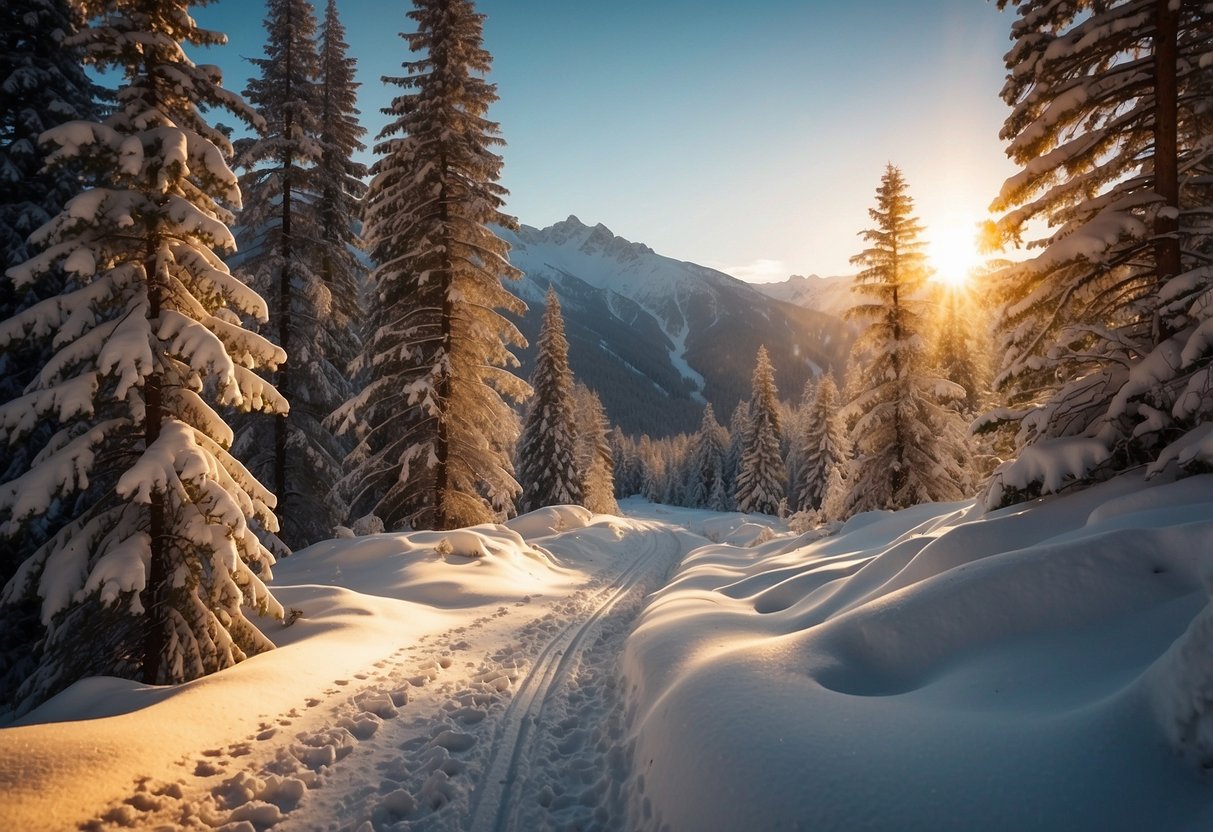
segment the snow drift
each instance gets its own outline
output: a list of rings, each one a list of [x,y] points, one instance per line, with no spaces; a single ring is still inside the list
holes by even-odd
[[[922,506],[902,512],[858,515],[834,538],[777,538],[751,549],[711,544],[691,553],[670,584],[653,598],[623,657],[634,716],[636,780],[632,808],[636,828],[672,830],[805,829],[1213,829],[1213,787],[1174,747],[1201,761],[1209,760],[1213,632],[1206,582],[1213,556],[1213,476],[1154,486],[1129,476],[1085,492],[982,515],[972,503]]]

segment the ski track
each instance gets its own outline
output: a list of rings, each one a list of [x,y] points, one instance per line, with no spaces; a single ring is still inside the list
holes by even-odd
[[[598,575],[580,590],[543,604],[545,611],[515,629],[508,606],[437,636],[423,637],[349,679],[340,679],[299,707],[265,721],[243,741],[181,759],[185,775],[171,782],[146,777],[136,783],[131,795],[79,827],[83,829],[218,829],[228,832],[330,830],[334,832],[395,832],[402,830],[500,832],[554,829],[601,830],[622,828],[630,759],[623,705],[618,694],[618,656],[647,595],[666,581],[682,550],[676,535],[654,523],[636,540],[640,550],[621,571]],[[538,604],[529,595],[512,605],[519,610]]]

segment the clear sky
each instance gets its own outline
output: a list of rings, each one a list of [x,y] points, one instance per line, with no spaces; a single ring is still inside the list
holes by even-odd
[[[491,111],[505,138],[503,184],[512,192],[506,209],[528,225],[545,226],[572,214],[674,257],[710,265],[749,280],[778,280],[792,274],[851,274],[848,258],[863,247],[857,233],[871,224],[867,214],[886,161],[901,166],[929,236],[968,239],[968,229],[983,216],[1003,180],[1014,171],[997,136],[1007,108],[999,98],[1012,15],[983,0],[752,0],[745,4],[722,0],[479,0],[500,99]],[[378,112],[392,92],[379,79],[399,72],[407,48],[397,33],[410,28],[408,1],[344,0],[339,7],[358,68],[364,125],[374,134],[386,119]],[[223,66],[227,87],[242,91],[253,67],[241,59],[262,54],[264,6],[249,0],[222,0],[195,12],[201,24],[229,33],[230,46],[193,55],[196,61]]]

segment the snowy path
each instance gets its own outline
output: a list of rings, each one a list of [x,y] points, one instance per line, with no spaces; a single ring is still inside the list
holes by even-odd
[[[554,805],[556,794],[550,785],[534,788],[541,780],[532,771],[545,765],[563,766],[563,755],[542,757],[540,732],[551,728],[552,712],[572,695],[568,687],[572,672],[581,665],[596,635],[601,651],[617,657],[637,609],[636,601],[660,585],[679,552],[678,540],[670,533],[649,535],[637,560],[610,584],[593,595],[592,611],[587,617],[570,622],[546,645],[521,683],[497,726],[490,762],[474,796],[469,829],[499,832],[515,829],[535,829],[534,823],[519,824],[524,795],[547,809]],[[571,752],[584,744],[586,731],[581,720],[567,716],[557,729],[576,732],[562,737],[557,750]],[[598,692],[602,697],[594,717],[609,716],[610,706],[605,695],[614,691],[613,677]],[[610,742],[618,742],[621,724],[617,718],[605,735]],[[597,808],[592,792],[582,805]],[[548,780],[561,780],[560,775],[549,771]],[[605,808],[596,819],[601,822],[610,811]],[[600,732],[597,738],[601,744],[604,735]],[[618,793],[610,796],[617,803]]]
[[[617,695],[619,654],[648,594],[661,587],[685,550],[685,541],[662,523],[633,521],[587,581],[570,594],[536,595],[487,611],[444,632],[424,636],[361,671],[314,692],[300,707],[268,718],[244,741],[206,750],[178,763],[190,774],[173,782],[146,778],[131,795],[97,815],[88,828],[220,828],[232,832],[327,830],[516,830],[622,828],[628,758],[622,705]]]

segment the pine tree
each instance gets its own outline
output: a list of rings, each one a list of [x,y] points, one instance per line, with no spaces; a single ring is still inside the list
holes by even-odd
[[[730,439],[727,454],[725,460],[725,480],[726,492],[730,497],[730,507],[735,509],[735,505],[732,501],[741,467],[741,460],[745,441],[750,429],[749,402],[743,399],[735,407],[731,415],[728,430]]]
[[[405,61],[406,76],[386,80],[404,89],[387,110],[392,119],[380,134],[365,211],[367,238],[376,288],[374,332],[368,345],[371,366],[368,386],[337,412],[340,428],[357,432],[359,443],[350,456],[345,490],[352,493],[354,505],[369,504],[389,528],[448,528],[500,519],[511,510],[518,490],[509,456],[519,425],[503,394],[520,401],[530,390],[506,368],[519,364],[507,347],[525,344],[520,332],[498,310],[521,315],[526,306],[503,287],[501,279],[519,276],[507,259],[508,245],[493,233],[491,226],[515,227],[515,221],[500,211],[506,190],[496,183],[503,162],[491,149],[501,143],[497,125],[484,117],[496,96],[495,87],[483,79],[492,59],[482,45],[482,17],[468,0],[419,0],[409,15],[418,31],[404,35],[416,60]]]
[[[642,465],[643,475],[640,493],[645,499],[655,503],[660,502],[664,494],[664,486],[666,463],[660,452],[660,448],[647,434],[641,436],[638,446],[638,455]]]
[[[85,76],[80,48],[66,44],[82,24],[81,11],[64,0],[10,0],[0,10],[0,128],[0,273],[31,258],[37,251],[27,243],[29,236],[62,210],[64,205],[79,189],[84,172],[79,165],[64,163],[51,170],[43,167],[49,148],[39,145],[39,136],[48,129],[73,120],[96,118],[100,112],[97,102],[103,92]],[[35,342],[0,350],[0,404],[19,397],[52,353]],[[0,321],[44,299],[58,294],[64,289],[64,275],[47,273],[36,286],[27,286],[19,293],[12,282],[0,279]],[[27,468],[30,460],[28,443],[12,447],[0,447],[0,478],[12,478]],[[12,574],[11,566],[0,557],[0,581]]]
[[[317,166],[323,154],[320,135],[321,100],[314,14],[308,0],[269,0],[264,24],[267,34],[265,57],[251,60],[260,74],[249,82],[245,95],[267,124],[261,137],[238,142],[237,165],[245,170],[240,179],[245,199],[239,242],[246,254],[239,270],[269,301],[270,331],[290,356],[278,369],[274,384],[291,403],[290,412],[274,419],[254,418],[243,420],[235,448],[257,477],[273,484],[283,519],[281,539],[294,549],[328,537],[334,524],[346,518],[328,496],[340,475],[345,449],[322,422],[350,392],[345,362],[330,355],[342,336],[332,334],[334,296],[322,273],[320,214],[324,206]]]
[[[517,457],[518,479],[522,489],[517,503],[521,513],[552,505],[583,504],[582,470],[577,455],[577,424],[574,418],[573,380],[568,364],[568,348],[558,299],[553,289],[549,288],[539,341],[535,368],[530,380],[534,393],[527,407],[518,444]]]
[[[52,270],[19,292],[3,271],[26,261],[37,252],[26,239],[58,213],[78,190],[85,174],[80,165],[62,164],[52,170],[43,168],[49,149],[38,144],[43,131],[73,120],[97,118],[100,112],[97,102],[104,93],[85,76],[80,48],[66,43],[83,24],[79,10],[64,0],[9,0],[0,9],[0,146],[0,322],[64,291],[67,282],[61,270]],[[36,602],[28,602],[0,608],[0,702],[14,702],[16,686],[32,671],[35,659],[29,648],[38,638],[39,626]],[[48,341],[30,340],[0,349],[0,406],[19,397],[55,353]],[[73,501],[60,502],[34,523],[27,524],[19,535],[0,546],[0,587],[6,583],[22,562],[77,512]],[[10,480],[28,471],[37,451],[54,435],[53,425],[43,422],[18,444],[0,443],[0,481]]]
[[[852,437],[858,453],[845,510],[846,514],[875,509],[899,509],[925,502],[961,499],[968,482],[966,434],[959,415],[948,403],[965,395],[961,387],[928,373],[927,346],[923,338],[924,302],[918,299],[928,275],[920,234],[923,228],[913,214],[913,204],[900,170],[889,164],[877,192],[877,207],[868,211],[877,226],[861,233],[870,246],[850,261],[861,267],[853,290],[868,299],[849,310],[848,318],[867,325],[854,347],[860,392],[847,406],[853,418]]]
[[[801,489],[804,477],[804,464],[800,440],[808,426],[806,422],[809,416],[816,394],[818,381],[816,377],[809,375],[802,390],[800,401],[794,406],[789,405],[786,409],[783,418],[786,451],[785,455],[788,480],[786,491],[789,506],[797,507],[802,504]]]
[[[574,393],[575,424],[577,429],[577,459],[579,468],[582,472],[583,505],[592,511],[605,514],[619,514],[619,508],[614,495],[614,476],[615,458],[608,432],[608,425],[604,408],[597,394],[584,385],[577,383]]]
[[[679,506],[686,505],[686,484],[689,477],[689,473],[685,451],[687,438],[685,433],[675,437],[668,437],[661,441],[661,445],[666,463],[664,467],[660,491],[660,502],[667,505]]]
[[[615,483],[615,494],[617,498],[625,498],[642,493],[644,482],[644,469],[638,454],[636,442],[624,435],[621,428],[615,426],[610,433],[610,437],[615,465],[614,479]]]
[[[936,290],[935,336],[932,347],[932,364],[941,376],[963,388],[965,396],[953,403],[966,421],[971,421],[979,412],[985,400],[989,382],[988,364],[985,358],[989,352],[988,340],[982,334],[988,322],[987,317],[973,293],[964,288],[943,287]]]
[[[690,453],[691,462],[689,476],[687,504],[692,507],[705,507],[718,511],[727,510],[728,504],[724,480],[724,469],[728,443],[728,433],[717,421],[710,402],[705,407],[700,429],[696,435]]]
[[[1006,212],[990,232],[999,239],[1020,241],[1029,222],[1043,219],[1052,231],[1028,244],[1043,250],[1037,257],[1003,270],[998,288],[1002,306],[997,325],[1003,358],[995,383],[1010,405],[987,416],[985,427],[1007,422],[1016,429],[1020,458],[999,468],[987,499],[993,504],[1025,498],[1076,480],[1095,479],[1143,462],[1208,465],[1213,454],[1201,446],[1213,408],[1213,297],[1209,258],[1213,251],[1213,145],[1208,141],[1213,121],[1208,101],[1213,89],[1213,18],[1204,4],[1156,0],[1129,2],[1000,0],[999,7],[1017,7],[1003,98],[1013,107],[1002,131],[1011,158],[1024,169],[1006,181],[993,209]]]
[[[752,395],[749,405],[749,423],[742,449],[735,494],[738,511],[754,512],[774,515],[778,513],[780,504],[784,497],[785,470],[780,451],[780,423],[778,413],[778,398],[774,380],[774,371],[765,348],[759,347],[752,382]]]
[[[70,39],[94,66],[123,73],[116,111],[102,123],[76,121],[51,129],[45,137],[54,148],[47,163],[80,160],[97,184],[74,197],[31,241],[42,253],[7,273],[20,290],[60,266],[71,278],[64,292],[0,323],[0,347],[53,333],[56,351],[26,395],[0,408],[0,441],[20,442],[40,419],[56,420],[59,428],[28,472],[0,487],[0,517],[8,534],[46,514],[56,500],[80,499],[87,507],[27,560],[3,592],[6,603],[37,594],[47,630],[40,666],[21,691],[27,705],[86,675],[120,675],[157,684],[184,680],[223,668],[273,646],[246,615],[249,610],[281,618],[284,610],[265,588],[273,558],[250,529],[250,521],[275,531],[274,498],[228,453],[232,435],[212,406],[282,411],[287,403],[251,370],[284,361],[283,350],[241,327],[239,313],[265,319],[267,309],[259,296],[229,274],[216,252],[233,248],[228,206],[239,207],[240,188],[227,163],[233,151],[223,131],[207,122],[201,111],[225,109],[252,123],[256,116],[222,86],[216,68],[194,66],[181,44],[216,45],[225,37],[196,27],[184,0],[153,5],[95,4],[96,22]]]
[[[831,375],[825,374],[816,387],[814,398],[802,422],[802,431],[799,438],[801,465],[798,510],[823,510],[833,478],[839,477],[849,457],[849,444],[840,414],[839,393]]]
[[[355,80],[356,60],[347,56],[349,50],[335,0],[327,0],[319,50],[320,88],[319,141],[321,152],[315,171],[319,201],[319,273],[331,300],[328,315],[322,322],[327,357],[336,368],[352,370],[362,353],[364,337],[362,330],[365,313],[362,304],[362,275],[364,270],[355,253],[362,245],[356,229],[362,215],[362,199],[365,194],[366,166],[356,161],[353,156],[366,148],[361,140],[366,131],[359,123],[356,103],[359,84]],[[339,401],[345,401],[354,394],[355,388],[347,372],[341,380]]]

